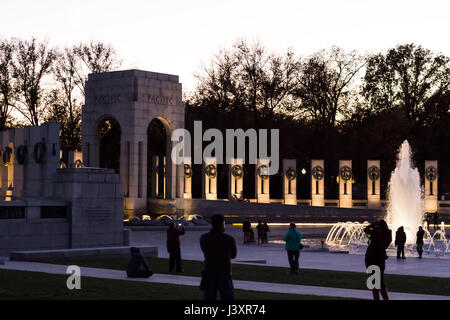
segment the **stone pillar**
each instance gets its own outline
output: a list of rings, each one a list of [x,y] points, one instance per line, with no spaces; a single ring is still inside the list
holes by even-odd
[[[381,176],[380,171],[380,160],[367,160],[367,205],[368,209],[381,209],[380,192],[380,180]]]
[[[353,205],[352,200],[352,160],[340,160],[339,163],[339,206],[342,208],[352,208]]]
[[[283,159],[283,194],[284,204],[297,205],[297,192],[296,188],[297,180],[296,159]]]
[[[243,178],[244,173],[243,166],[243,159],[237,158],[235,158],[231,160],[233,161],[229,167],[229,192],[228,196],[230,200],[235,196],[238,199],[242,197],[243,198]]]
[[[426,160],[425,163],[425,193],[424,210],[429,213],[433,213],[438,211],[438,160]]]
[[[207,200],[217,200],[217,166],[216,159],[212,157],[208,158],[205,158],[204,163],[204,172],[202,176],[203,188],[203,198]]]
[[[268,173],[268,169],[270,160],[268,159],[258,159],[256,168],[255,172],[256,184],[255,182],[256,190],[256,198],[258,203],[270,203],[270,198],[269,185],[270,181]]]
[[[191,157],[184,157],[184,189],[183,194],[184,194],[183,198],[187,199],[191,199],[192,197],[192,176],[193,172],[192,163]]]
[[[311,160],[311,201],[312,199],[311,206],[325,206],[324,195],[324,160]]]
[[[2,196],[6,196],[6,191],[11,184],[14,188],[13,177],[14,171],[11,169],[14,164],[15,151],[14,148],[14,137],[15,129],[10,129],[12,130],[7,130],[2,132],[2,137],[1,146],[2,146],[0,155],[2,160],[1,165],[2,189]],[[8,162],[4,162],[6,156],[5,155],[7,148],[11,148],[12,152],[10,152],[10,158]]]
[[[13,186],[14,188],[13,193],[16,198],[22,198],[23,194],[24,182],[25,184],[24,178],[25,154],[24,150],[28,148],[25,147],[25,129],[14,129],[15,133],[13,154],[14,158],[13,163],[13,173],[14,181]]]

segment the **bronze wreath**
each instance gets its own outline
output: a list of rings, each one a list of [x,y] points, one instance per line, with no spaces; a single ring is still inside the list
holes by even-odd
[[[3,163],[6,167],[7,166],[11,164],[11,157],[13,150],[8,146],[6,146],[3,153]]]
[[[369,172],[368,174],[369,178],[371,181],[375,181],[379,179],[380,175],[380,171],[378,167],[374,166],[372,166],[369,168]]]
[[[430,181],[434,181],[437,177],[437,170],[434,166],[430,166],[426,168],[426,178]]]
[[[324,176],[324,169],[320,166],[315,166],[312,170],[312,175],[315,180],[322,180]]]
[[[285,174],[287,179],[292,181],[293,180],[297,177],[297,172],[291,167],[289,167],[286,172]]]
[[[80,159],[77,159],[74,163],[74,167],[76,168],[80,168],[85,167],[83,163]]]
[[[25,156],[27,152],[27,147],[23,145],[21,145],[17,148],[16,153],[16,157],[18,164],[23,164],[25,161]]]
[[[340,177],[341,177],[343,181],[347,181],[351,180],[352,176],[352,170],[351,168],[347,166],[343,166],[340,171]]]
[[[217,175],[217,169],[215,165],[214,164],[210,164],[208,165],[207,165],[205,169],[206,173],[206,175],[210,178],[215,178]]]
[[[184,164],[184,175],[187,179],[188,178],[192,177],[193,171],[192,173],[192,168],[190,164]]]
[[[43,142],[38,142],[34,147],[33,153],[33,157],[36,163],[41,163],[46,149],[45,147],[45,143]]]
[[[266,165],[262,165],[258,167],[257,173],[259,177],[263,180],[265,180],[269,178],[269,175],[262,172],[267,170],[268,172],[268,167]]]
[[[233,177],[237,178],[238,179],[242,178],[243,176],[243,169],[241,165],[237,164],[233,166],[232,167],[232,173]]]

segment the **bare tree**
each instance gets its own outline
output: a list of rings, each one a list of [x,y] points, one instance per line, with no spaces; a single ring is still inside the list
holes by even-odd
[[[221,50],[215,57],[210,66],[204,69],[202,75],[197,76],[199,83],[189,103],[196,105],[209,105],[222,112],[232,111],[239,112],[252,111],[255,123],[260,118],[271,118],[275,113],[285,111],[288,105],[292,103],[291,94],[296,85],[298,69],[300,65],[290,49],[284,55],[268,54],[263,46],[259,43],[248,44],[245,40],[240,40],[233,46],[232,50]]]
[[[118,58],[115,50],[112,46],[99,42],[92,41],[88,43],[81,43],[74,47],[74,53],[79,57],[85,68],[80,68],[77,72],[77,84],[84,95],[85,91],[85,83],[88,73],[97,73],[115,70],[121,65],[122,61]]]
[[[16,82],[19,95],[18,103],[14,106],[29,122],[32,125],[38,125],[44,114],[45,106],[43,102],[45,94],[43,87],[44,78],[49,75],[50,69],[55,58],[55,51],[48,47],[47,43],[43,42],[38,42],[34,38],[30,41],[19,40],[17,44],[16,57],[15,62],[13,67],[14,71],[14,77]]]
[[[299,99],[299,104],[296,110],[298,115],[303,116],[313,121],[313,122],[319,130],[326,131],[335,127],[338,116],[342,115],[348,110],[352,96],[357,93],[353,85],[355,79],[365,64],[364,58],[355,51],[347,53],[337,47],[333,47],[327,51],[323,50],[314,54],[305,60],[302,64],[298,79],[298,86],[294,93],[295,97]]]
[[[81,145],[81,106],[82,96],[79,92],[77,85],[77,72],[80,67],[80,61],[73,48],[65,48],[57,53],[54,65],[53,64],[52,72],[59,88],[53,90],[50,95],[49,105],[50,105],[46,119],[48,121],[52,121],[60,123],[61,135],[61,143],[66,146],[68,151],[79,150]]]
[[[13,67],[14,57],[15,43],[13,39],[9,40],[0,40],[0,130],[5,130],[7,127],[7,123],[16,98],[16,93],[13,81]]]

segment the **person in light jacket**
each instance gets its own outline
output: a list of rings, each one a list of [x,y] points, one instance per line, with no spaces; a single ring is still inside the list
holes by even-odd
[[[296,228],[295,223],[290,223],[289,229],[284,238],[285,243],[285,248],[287,252],[290,269],[290,274],[298,274],[299,262],[300,245],[302,237],[302,234]]]

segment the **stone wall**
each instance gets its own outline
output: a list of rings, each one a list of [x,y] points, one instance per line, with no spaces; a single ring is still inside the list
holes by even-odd
[[[71,203],[69,214],[69,219],[71,227],[71,231],[70,248],[123,245],[123,187],[119,181],[119,176],[111,169],[89,168],[69,168],[67,169],[58,169],[53,177],[55,189],[55,197]]]
[[[41,200],[27,199],[29,200],[4,201],[0,201],[0,233],[0,255],[4,255],[12,251],[26,249],[34,250],[52,248],[54,249],[70,247],[70,223],[66,213],[66,217],[59,215],[48,216],[44,215],[44,209],[51,207],[60,209],[64,207],[68,208],[68,203],[63,201],[47,200]],[[19,216],[21,211],[24,216]]]

